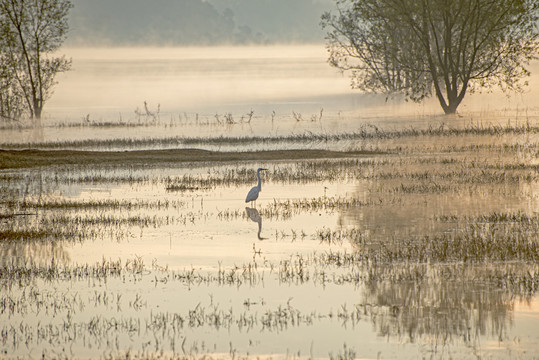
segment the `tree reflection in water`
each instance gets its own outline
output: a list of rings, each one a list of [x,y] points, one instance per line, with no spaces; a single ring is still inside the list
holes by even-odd
[[[17,173],[8,173],[4,175],[4,185],[2,189],[2,199],[3,206],[0,221],[0,267],[11,266],[18,267],[23,266],[44,265],[53,263],[65,265],[70,262],[69,252],[64,249],[63,243],[65,236],[59,236],[59,228],[43,227],[43,219],[47,217],[47,212],[39,210],[36,206],[52,196],[57,189],[56,184],[47,183],[43,178],[48,175],[39,169],[22,175]],[[40,127],[37,131],[44,131]]]
[[[508,328],[512,323],[512,313],[516,296],[514,292],[502,289],[494,284],[476,280],[479,270],[472,266],[463,271],[458,269],[437,271],[426,266],[413,270],[417,265],[404,265],[380,267],[371,273],[371,277],[405,278],[411,271],[426,272],[416,279],[407,281],[375,280],[367,281],[362,301],[363,306],[379,336],[400,338],[413,343],[418,341],[440,345],[462,342],[467,346],[474,346],[479,341],[479,337],[487,335],[504,340]],[[461,279],[454,278],[457,272]],[[520,296],[528,296],[531,294],[525,293]],[[487,273],[491,270],[483,268]],[[452,270],[456,273],[450,275]],[[378,270],[384,274],[378,274]]]
[[[49,264],[53,262],[57,264],[66,265],[70,263],[70,257],[68,251],[65,250],[61,241],[41,241],[25,240],[23,241],[2,241],[0,244],[0,267],[17,267]]]

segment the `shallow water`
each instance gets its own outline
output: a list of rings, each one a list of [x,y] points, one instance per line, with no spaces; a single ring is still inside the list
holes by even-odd
[[[326,51],[322,45],[299,45],[293,46],[252,47],[124,48],[65,48],[65,53],[73,59],[73,70],[59,75],[53,96],[46,105],[42,127],[5,129],[0,132],[0,144],[25,143],[34,144],[57,142],[70,142],[80,140],[178,138],[179,147],[185,137],[246,137],[259,136],[270,137],[294,134],[339,134],[361,131],[366,124],[388,129],[407,127],[421,128],[443,124],[459,127],[472,123],[486,125],[504,125],[508,122],[535,123],[539,117],[537,103],[538,64],[532,64],[531,85],[524,94],[508,96],[497,91],[490,93],[468,95],[459,109],[461,116],[444,117],[436,100],[431,99],[421,104],[407,103],[399,99],[388,99],[384,96],[360,94],[349,87],[348,76],[327,65]]]
[[[27,283],[10,283],[3,279],[2,304],[1,351],[12,356],[125,357],[125,353],[228,357],[245,356],[278,358],[297,357],[390,358],[445,357],[532,358],[537,346],[538,300],[535,293],[497,285],[487,279],[539,272],[538,266],[520,261],[493,263],[361,263],[336,262],[329,257],[359,253],[381,245],[402,246],[403,242],[417,237],[462,233],[468,225],[458,220],[496,213],[520,213],[533,215],[539,204],[536,179],[522,182],[505,181],[480,185],[464,181],[455,188],[441,187],[442,191],[402,190],[414,176],[429,168],[433,180],[443,185],[444,159],[461,158],[463,168],[475,163],[476,153],[438,155],[431,164],[415,155],[365,157],[351,167],[349,160],[321,161],[319,169],[304,162],[273,162],[263,178],[263,190],[254,210],[248,208],[243,199],[253,182],[255,163],[233,164],[207,167],[140,169],[105,168],[83,169],[53,169],[21,173],[27,182],[10,184],[5,196],[23,197],[32,207],[19,209],[22,214],[1,225],[6,229],[49,228],[46,240],[3,241],[0,247],[4,266],[48,266],[52,263],[68,269],[103,267],[106,261],[144,262],[144,270],[105,276],[63,275],[51,281],[38,276]],[[172,190],[178,184],[185,184],[184,190]],[[414,180],[427,186],[430,181]],[[52,235],[57,230],[65,235]]]
[[[22,357],[115,358],[173,356],[231,358],[534,358],[539,348],[536,332],[539,323],[538,268],[533,245],[538,243],[539,184],[536,151],[539,138],[536,131],[480,133],[472,129],[537,123],[537,110],[527,97],[500,101],[498,95],[463,104],[463,116],[441,117],[436,104],[403,105],[374,96],[357,96],[348,89],[348,80],[327,66],[324,52],[316,46],[272,48],[182,49],[71,49],[75,70],[63,75],[41,128],[1,129],[2,146],[16,145],[84,149],[121,149],[198,147],[221,151],[312,148],[383,151],[388,154],[336,160],[255,162],[170,166],[62,166],[0,172],[1,192],[0,243],[0,358]],[[243,197],[256,181],[255,169],[261,166],[270,168],[263,176],[263,190],[256,204],[246,204]],[[407,129],[436,128],[469,128],[462,134],[397,134]],[[457,248],[459,238],[470,242],[464,254],[436,245],[447,240]],[[348,137],[342,135],[367,130],[377,134],[380,126],[382,136]],[[288,140],[267,142],[242,138],[291,136]],[[161,103],[159,117],[142,113],[144,100],[154,112]],[[108,145],[92,145],[85,140],[120,139]],[[328,140],[308,134],[339,134]],[[157,139],[153,141],[125,144],[136,139]]]

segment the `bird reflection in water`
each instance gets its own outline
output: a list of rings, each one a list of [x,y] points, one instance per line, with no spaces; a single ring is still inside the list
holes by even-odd
[[[261,237],[262,223],[262,219],[257,209],[255,208],[246,207],[245,209],[248,216],[251,221],[258,223],[258,231],[257,236],[259,240],[264,240],[268,238],[265,238]]]

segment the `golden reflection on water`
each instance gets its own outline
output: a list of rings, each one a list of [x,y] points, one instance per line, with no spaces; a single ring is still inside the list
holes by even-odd
[[[387,261],[388,248],[412,246],[427,236],[453,239],[469,231],[499,240],[515,237],[531,244],[537,242],[538,176],[538,131],[503,132],[505,127],[523,129],[537,124],[536,89],[509,100],[499,94],[466,98],[459,116],[440,116],[436,101],[421,105],[386,102],[382,96],[356,96],[348,87],[348,80],[327,66],[323,47],[292,46],[275,48],[109,49],[71,49],[75,70],[62,75],[42,127],[1,129],[0,143],[65,145],[68,140],[141,140],[173,138],[159,147],[178,147],[184,137],[202,137],[195,147],[205,147],[204,139],[303,134],[340,135],[368,130],[373,137],[264,144],[238,142],[213,145],[212,149],[232,150],[316,148],[373,150],[390,153],[352,161],[274,162],[256,208],[245,208],[244,199],[259,164],[246,163],[184,168],[47,168],[20,172],[2,171],[0,262],[0,356],[123,357],[130,351],[134,354],[207,355],[336,358],[365,357],[504,358],[508,355],[533,358],[539,348],[537,332],[539,310],[537,293],[539,268],[530,252],[505,260],[442,260],[435,258]],[[160,103],[160,118],[139,116],[133,111],[146,101],[153,112]],[[440,135],[414,134],[420,129],[442,130]],[[455,136],[451,129],[468,129]]]
[[[71,259],[69,251],[65,249],[61,242],[43,242],[35,243],[31,241],[24,241],[4,243],[0,246],[0,267],[6,267],[13,266],[17,267],[32,264],[50,264],[51,261],[55,262],[61,265],[67,265],[71,263]]]
[[[354,159],[272,163],[256,208],[245,208],[244,197],[256,177],[254,171],[260,164],[246,163],[184,168],[144,169],[95,167],[91,169],[59,168],[3,173],[3,205],[9,216],[0,223],[6,237],[0,244],[3,272],[0,306],[6,304],[0,320],[1,348],[23,355],[25,340],[48,352],[76,334],[75,355],[117,342],[119,357],[125,349],[151,351],[140,344],[150,344],[153,350],[180,354],[180,344],[194,354],[226,353],[232,345],[239,353],[284,355],[280,343],[291,352],[326,357],[345,345],[374,358],[378,352],[389,357],[455,354],[464,357],[475,354],[503,358],[508,350],[522,354],[536,349],[537,299],[537,264],[527,258],[491,259],[484,261],[432,257],[389,260],[383,256],[387,248],[405,247],[428,236],[457,237],[469,231],[503,240],[521,232],[530,244],[537,241],[537,175],[531,146],[505,147],[504,143],[521,142],[521,138],[469,136],[453,143],[448,135],[415,142],[410,139],[379,141],[378,145],[390,149],[401,146],[397,153]],[[33,343],[29,335],[38,331],[45,341]],[[27,284],[24,277],[26,265],[35,271]],[[38,290],[30,299],[25,295],[30,286]],[[119,271],[101,277],[102,268]],[[57,313],[43,312],[43,302]],[[15,237],[30,228],[32,236]],[[23,279],[16,283],[6,274]],[[512,342],[517,335],[523,343]],[[146,264],[141,270],[134,263]]]

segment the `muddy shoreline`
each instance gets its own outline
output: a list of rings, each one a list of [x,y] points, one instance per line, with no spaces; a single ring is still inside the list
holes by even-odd
[[[89,151],[67,150],[0,150],[0,169],[18,169],[45,166],[72,165],[139,165],[143,164],[156,165],[195,162],[257,161],[298,160],[356,157],[361,156],[380,155],[380,152],[360,151],[344,151],[314,150],[278,150],[247,152],[224,152],[195,149],[140,150],[132,151]]]

